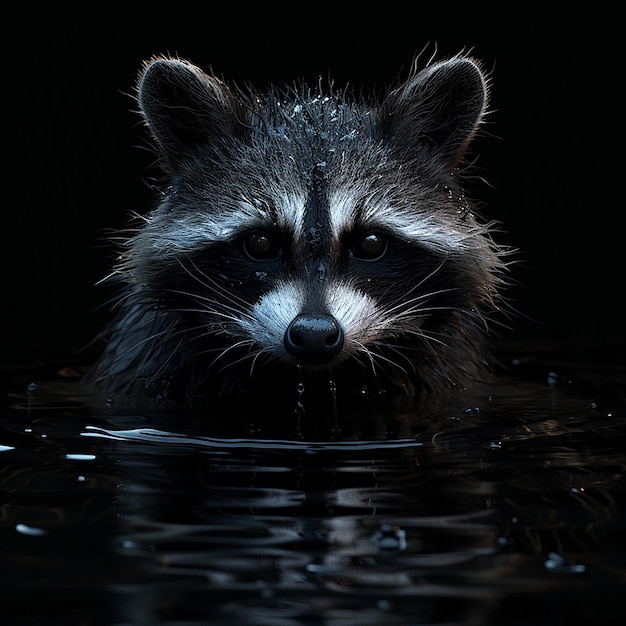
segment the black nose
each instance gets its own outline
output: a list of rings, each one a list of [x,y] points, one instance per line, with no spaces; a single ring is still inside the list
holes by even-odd
[[[320,364],[328,361],[342,350],[344,341],[343,332],[337,321],[331,315],[300,315],[293,320],[285,332],[284,343],[286,351],[300,362],[306,364]]]

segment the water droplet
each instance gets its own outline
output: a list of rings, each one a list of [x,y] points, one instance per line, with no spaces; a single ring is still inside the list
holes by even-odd
[[[577,563],[562,556],[557,553],[551,552],[544,564],[544,565],[548,570],[560,573],[583,573],[586,569],[585,565]]]
[[[92,454],[73,454],[69,453],[65,455],[65,458],[69,460],[94,460],[96,459],[96,455]]]
[[[491,441],[485,445],[486,448],[491,449],[498,449],[502,448],[502,442],[500,441]]]
[[[378,545],[379,549],[384,550],[406,550],[406,532],[398,525],[393,526],[389,524],[382,524],[378,532],[372,538]]]
[[[22,534],[32,536],[42,536],[47,534],[46,530],[41,528],[29,526],[25,524],[19,523],[16,526],[16,531]]]

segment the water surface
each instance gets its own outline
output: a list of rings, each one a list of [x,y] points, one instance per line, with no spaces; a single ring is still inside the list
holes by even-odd
[[[626,590],[626,408],[623,352],[581,361],[560,353],[522,360],[475,403],[449,415],[434,431],[361,439],[266,438],[259,431],[235,438],[208,433],[200,418],[129,411],[107,404],[84,404],[75,383],[27,385],[27,378],[7,386],[0,430],[0,514],[0,623],[53,625],[132,624],[352,625],[435,624],[519,625],[614,624],[626,618],[623,595]]]

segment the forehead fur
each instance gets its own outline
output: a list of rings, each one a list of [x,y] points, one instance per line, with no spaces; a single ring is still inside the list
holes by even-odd
[[[457,220],[458,208],[441,192],[450,170],[433,151],[432,140],[448,141],[421,119],[438,116],[437,101],[429,102],[424,94],[448,83],[463,95],[476,68],[468,59],[457,59],[449,66],[436,64],[386,96],[385,101],[356,101],[347,89],[324,94],[301,84],[291,89],[271,88],[267,94],[243,94],[184,62],[158,60],[146,68],[139,97],[146,120],[171,162],[172,183],[161,205],[147,219],[147,226],[137,235],[135,249],[161,258],[227,239],[246,228],[278,227],[299,238],[312,220],[307,211],[326,210],[330,235],[336,238],[355,227],[383,227],[438,252],[465,250],[476,235],[484,232],[470,219]],[[477,120],[468,115],[462,129],[453,126],[447,131],[459,147],[465,142]],[[419,138],[409,138],[412,127],[424,130],[423,148],[419,149]],[[314,185],[315,170],[324,171],[323,189]],[[466,115],[462,101],[454,105]],[[312,209],[308,199],[318,196]],[[474,107],[473,115],[479,115],[481,106]]]

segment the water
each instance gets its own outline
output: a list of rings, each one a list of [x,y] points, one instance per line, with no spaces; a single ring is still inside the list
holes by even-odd
[[[626,590],[626,438],[625,363],[621,355],[604,354],[597,362],[556,354],[535,356],[529,366],[522,362],[467,410],[452,414],[435,430],[408,437],[320,440],[215,437],[198,418],[132,412],[109,406],[84,404],[74,381],[26,388],[25,379],[7,388],[0,431],[0,514],[0,624],[73,625],[231,624],[276,626],[413,624],[514,626],[621,623],[626,616],[623,594]]]

